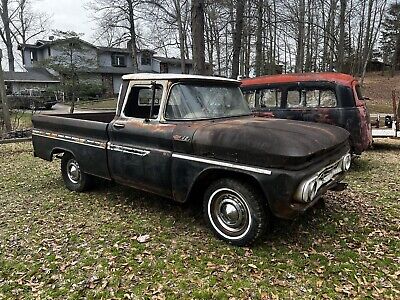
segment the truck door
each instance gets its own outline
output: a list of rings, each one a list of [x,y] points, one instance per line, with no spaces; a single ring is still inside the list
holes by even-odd
[[[109,166],[111,177],[117,182],[158,194],[167,197],[172,196],[171,185],[171,179],[172,135],[174,126],[160,123],[159,118],[160,105],[165,89],[162,84],[156,85],[149,82],[138,83],[134,82],[129,86],[125,102],[120,113],[110,125],[109,132],[110,142],[109,140],[108,151]],[[155,95],[152,116],[150,116],[152,104],[153,94]]]

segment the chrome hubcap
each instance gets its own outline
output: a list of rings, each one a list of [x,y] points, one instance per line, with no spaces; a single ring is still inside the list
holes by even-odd
[[[210,216],[212,219],[212,223],[222,232],[230,236],[240,236],[248,229],[250,221],[250,216],[248,208],[243,197],[231,189],[221,189],[213,194],[210,199]]]
[[[243,219],[243,211],[239,204],[232,200],[233,199],[226,199],[222,200],[219,206],[219,215],[218,215],[222,222],[229,226],[233,227],[237,227],[238,226],[242,223]]]
[[[79,166],[79,164],[73,159],[72,159],[68,162],[67,167],[67,171],[68,177],[71,182],[75,184],[79,183],[81,176],[81,172]]]

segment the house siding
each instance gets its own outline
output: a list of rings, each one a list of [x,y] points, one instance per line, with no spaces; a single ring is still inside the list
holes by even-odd
[[[82,50],[78,52],[85,62],[85,67],[89,69],[80,76],[82,81],[97,84],[102,84],[107,90],[107,94],[118,93],[122,80],[122,75],[132,73],[132,57],[126,49],[110,48],[104,48],[93,46],[81,40],[82,46]],[[49,47],[52,60],[64,56],[61,41],[55,42],[47,42],[41,41],[34,45],[24,45],[21,49],[24,60],[24,66],[28,69],[36,66],[39,67],[40,63],[50,58],[49,53]],[[180,60],[171,58],[154,57],[154,52],[148,50],[144,50],[138,53],[137,57],[138,71],[141,72],[160,73],[162,71],[161,64],[167,64],[168,73],[181,73]],[[115,67],[112,63],[112,54],[124,55],[126,60],[127,67]],[[149,65],[142,65],[142,53],[149,55],[150,61]],[[37,62],[32,63],[31,58],[32,52],[36,52]],[[189,74],[193,74],[193,69],[191,63],[187,63],[187,67]]]

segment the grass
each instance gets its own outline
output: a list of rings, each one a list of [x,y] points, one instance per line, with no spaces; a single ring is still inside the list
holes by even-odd
[[[110,109],[115,110],[117,105],[117,99],[104,99],[106,100],[96,101],[85,101],[77,102],[76,104],[76,108],[81,109]]]
[[[15,111],[11,113],[11,117],[12,125],[15,131],[16,130],[25,129],[33,127],[32,126],[32,121],[31,123],[32,113],[30,112],[15,112]]]
[[[370,113],[391,114],[389,115],[393,114],[393,107],[392,103],[384,102],[372,101],[368,100],[367,102],[367,106]]]
[[[357,161],[348,177],[349,190],[339,193],[329,193],[325,198],[325,207],[316,207],[294,222],[274,220],[274,225],[269,234],[259,243],[251,248],[236,248],[216,239],[205,226],[198,205],[179,205],[149,194],[112,184],[102,184],[91,192],[80,194],[69,192],[64,188],[59,172],[59,161],[48,163],[32,157],[32,146],[28,143],[0,146],[0,256],[0,298],[19,299],[111,298],[142,299],[232,299],[324,298],[329,299],[353,298],[400,299],[400,293],[400,204],[400,141],[379,140],[374,149],[366,153]],[[139,244],[137,237],[148,234],[151,240]]]

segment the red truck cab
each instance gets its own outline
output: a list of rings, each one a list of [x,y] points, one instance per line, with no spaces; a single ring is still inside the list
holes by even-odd
[[[242,80],[241,88],[247,101],[254,112],[260,116],[284,119],[289,119],[329,124],[341,127],[350,132],[350,142],[353,154],[360,154],[372,145],[372,132],[369,113],[359,83],[353,76],[339,73],[307,73],[305,74],[292,74],[265,76]]]

